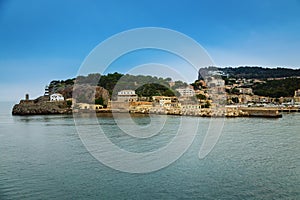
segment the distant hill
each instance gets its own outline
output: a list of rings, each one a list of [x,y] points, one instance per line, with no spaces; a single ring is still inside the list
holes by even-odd
[[[279,68],[272,68],[256,67],[243,66],[235,68],[231,67],[222,68],[216,67],[212,67],[202,68],[199,70],[199,74],[198,78],[199,80],[203,78],[202,75],[206,75],[208,70],[209,71],[218,71],[223,72],[219,75],[227,75],[230,77],[236,78],[257,79],[279,78],[290,77],[300,77],[300,69]]]
[[[73,91],[75,82],[77,83],[77,87],[75,90],[80,98],[80,102],[90,103],[93,101],[103,102],[105,106],[110,98],[115,99],[117,92],[126,89],[132,90],[136,90],[137,96],[150,97],[158,95],[169,96],[173,96],[177,94],[176,88],[185,87],[189,85],[181,81],[172,82],[171,78],[164,78],[152,76],[121,74],[116,72],[114,73],[110,73],[106,75],[101,75],[97,73],[86,75],[88,76],[79,76],[75,79],[61,80],[54,80],[50,82],[49,86],[49,90],[50,94],[56,93],[60,93],[66,98],[71,98]],[[94,88],[97,94],[93,95],[86,92],[82,89],[83,87]],[[170,83],[171,82],[173,83],[171,88]]]
[[[91,84],[91,79],[93,83],[108,90],[112,98],[115,98],[116,92],[123,90],[136,90],[136,94],[139,96],[149,97],[158,95],[169,96],[174,96],[176,92],[175,89],[181,87],[185,87],[189,85],[181,81],[175,81],[172,88],[169,83],[172,82],[172,78],[164,78],[153,76],[122,74],[116,72],[114,73],[110,73],[106,75],[94,74],[90,74],[86,77],[81,76],[76,79],[77,83],[84,83]]]
[[[263,96],[267,96],[275,98],[286,97],[290,97],[294,96],[294,94],[295,90],[300,89],[300,78],[285,78],[287,79],[277,80],[269,80],[264,83],[260,84],[256,84],[253,86],[253,90],[254,94]]]

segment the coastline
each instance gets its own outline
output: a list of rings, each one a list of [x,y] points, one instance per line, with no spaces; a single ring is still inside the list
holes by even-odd
[[[142,114],[171,115],[184,116],[207,117],[224,117],[228,118],[241,117],[252,117],[275,118],[281,118],[283,113],[300,112],[300,108],[282,108],[272,107],[268,108],[264,107],[244,107],[224,108],[226,107],[218,108],[206,108],[189,110],[177,109],[161,109],[153,107],[153,109],[144,109],[140,110],[128,109],[114,109],[106,108],[97,110],[81,109],[73,109],[68,105],[66,101],[54,102],[45,101],[37,102],[26,102],[25,100],[21,100],[19,104],[14,104],[12,111],[12,115],[17,115],[21,116],[30,115],[46,115],[65,114],[69,115],[75,113],[81,114],[82,113],[95,113],[99,114],[104,113],[119,113]]]
[[[207,108],[202,107],[197,104],[193,104],[170,106],[163,106],[154,102],[145,102],[141,101],[135,102],[127,102],[111,101],[108,107],[104,109],[102,105],[86,104],[72,104],[72,100],[51,101],[48,96],[43,95],[36,99],[32,100],[27,99],[23,100],[13,106],[12,111],[12,115],[18,115],[22,116],[27,115],[43,115],[87,113],[120,113],[143,114],[170,115],[186,116],[205,117],[226,117],[230,118],[237,117],[253,117],[276,118],[281,118],[283,113],[300,112],[300,108],[295,106],[283,107],[251,107],[240,105],[229,106],[213,104],[211,107]]]
[[[21,100],[19,104],[15,104],[13,107],[12,111],[12,115],[21,115],[19,116],[26,115],[43,115],[62,114],[72,114],[72,110],[68,105],[66,101],[50,102],[51,101],[29,100]]]

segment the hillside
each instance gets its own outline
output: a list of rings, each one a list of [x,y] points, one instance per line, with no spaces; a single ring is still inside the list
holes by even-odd
[[[285,97],[290,97],[294,96],[295,89],[296,90],[300,88],[300,79],[298,78],[286,78],[288,79],[276,80],[270,80],[265,82],[267,83],[257,84],[253,86],[253,90],[254,94],[263,96],[267,96],[276,98]]]
[[[55,80],[50,82],[49,89],[49,93],[60,93],[66,98],[71,98],[75,82],[78,86],[75,90],[79,95],[80,99],[78,99],[82,102],[90,103],[94,101],[102,102],[105,106],[110,98],[115,99],[116,95],[118,91],[123,90],[129,89],[136,90],[136,94],[139,96],[149,97],[157,95],[174,96],[176,93],[175,89],[181,87],[186,87],[188,84],[181,81],[177,81],[173,82],[172,88],[169,83],[173,80],[170,78],[163,78],[152,76],[121,74],[116,72],[114,73],[110,73],[106,75],[101,75],[97,73],[84,76],[79,76],[75,79],[61,80]],[[96,91],[95,95],[85,91],[93,91],[92,90]],[[91,90],[84,90],[83,87],[93,88]]]
[[[212,67],[202,68],[199,70],[199,74],[198,79],[202,79],[201,73],[203,75],[207,74],[207,71],[221,71],[223,75],[225,75],[234,78],[258,79],[278,78],[289,77],[300,77],[300,69],[279,68],[272,68],[256,67],[242,66],[237,68],[229,67],[224,68]]]
[[[121,90],[128,89],[135,90],[137,95],[140,96],[149,97],[158,95],[169,96],[173,96],[177,94],[175,89],[181,87],[186,87],[188,84],[181,81],[177,81],[173,82],[172,87],[170,86],[171,78],[162,78],[150,76],[122,74],[116,72],[114,73],[110,73],[106,75],[94,74],[90,74],[86,76],[78,76],[77,78],[64,80],[59,81],[55,80],[50,83],[49,88],[50,93],[54,93],[57,92],[62,94],[66,98],[71,98],[75,81],[80,86],[74,90],[80,93],[80,101],[90,103],[96,101],[106,106],[109,99],[116,99],[117,92]],[[300,69],[275,68],[277,69],[257,67],[219,68],[215,67],[201,68],[199,71],[202,75],[207,75],[211,72],[217,72],[220,76],[227,77],[253,79],[262,79],[267,81],[264,83],[253,84],[252,87],[254,94],[263,96],[276,97],[289,97],[294,95],[294,91],[300,88],[300,79],[295,77],[300,77]],[[94,88],[92,89],[97,92],[93,94],[86,92],[82,92],[84,87]],[[279,80],[266,80],[270,78],[282,78],[284,77],[291,77]],[[200,74],[198,78],[202,78]]]

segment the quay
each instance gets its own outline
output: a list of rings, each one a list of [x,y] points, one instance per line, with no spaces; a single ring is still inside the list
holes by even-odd
[[[238,109],[241,110],[244,112],[248,113],[249,117],[258,117],[275,118],[280,118],[282,117],[282,113],[279,112],[278,108],[258,108],[254,107],[252,108],[246,107],[244,108],[242,107]]]
[[[294,112],[300,112],[300,108],[298,107],[288,107],[286,108],[278,108],[278,111],[281,112],[289,113]]]

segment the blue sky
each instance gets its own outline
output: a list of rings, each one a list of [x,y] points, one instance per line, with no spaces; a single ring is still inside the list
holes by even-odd
[[[300,58],[300,0],[253,0],[249,1],[229,0],[225,1],[213,0],[202,1],[198,0],[173,1],[169,0],[160,0],[97,1],[93,0],[69,1],[61,1],[55,0],[49,1],[35,0],[20,1],[16,0],[0,1],[0,89],[2,93],[0,101],[11,100],[15,101],[21,98],[28,92],[33,97],[43,94],[43,87],[54,79],[63,79],[75,77],[83,60],[96,45],[113,35],[129,29],[144,27],[162,27],[172,29],[183,33],[194,39],[204,47],[218,66],[232,66],[251,65],[273,67],[280,66],[284,67],[299,68]],[[123,63],[113,69],[123,73],[128,71],[125,58]]]

